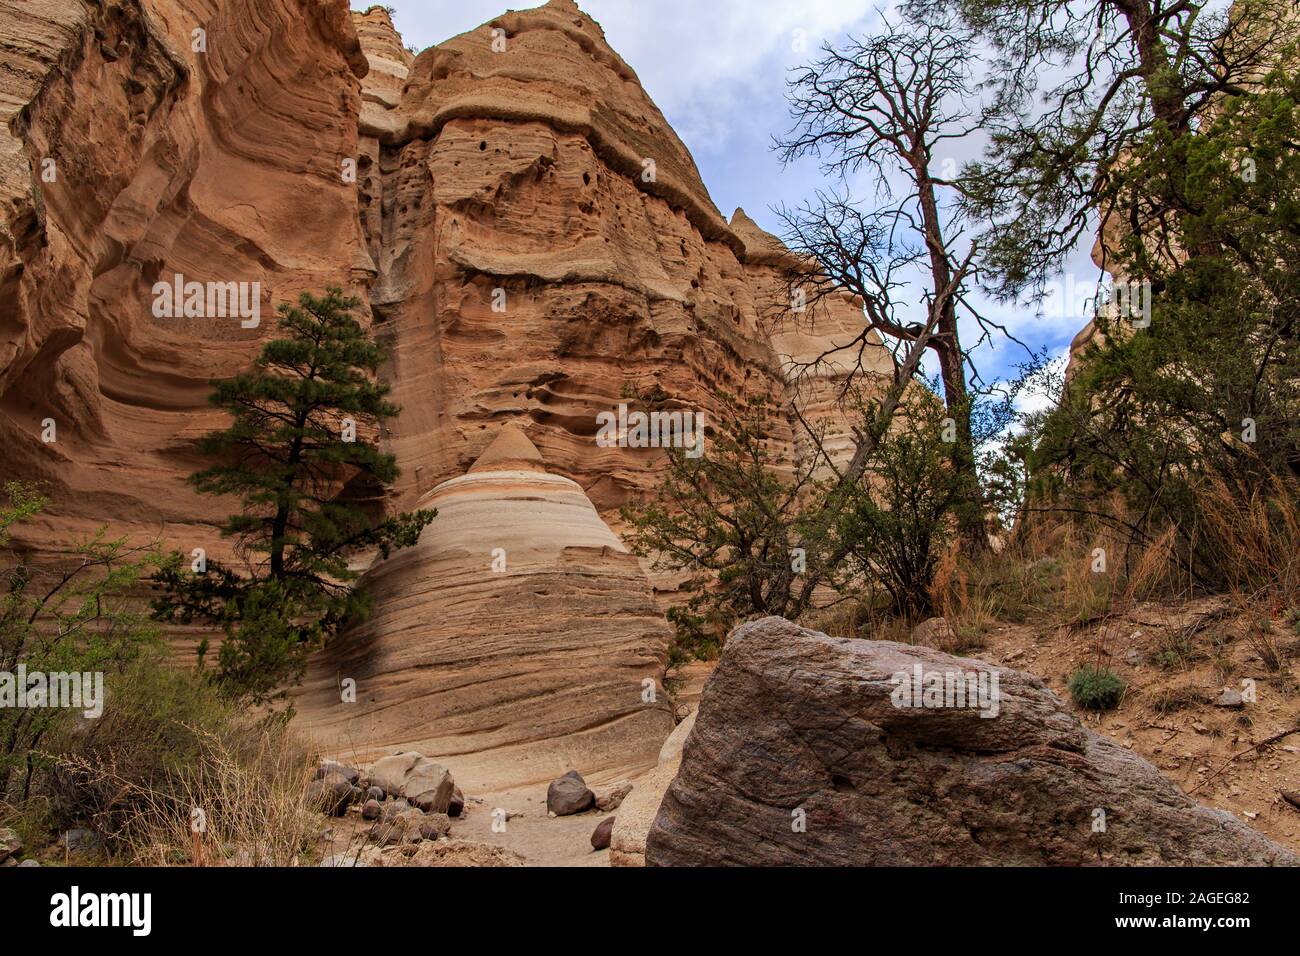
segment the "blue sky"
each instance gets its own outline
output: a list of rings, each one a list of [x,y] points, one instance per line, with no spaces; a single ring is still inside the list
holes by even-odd
[[[831,183],[812,160],[784,167],[771,147],[772,137],[790,131],[785,85],[789,70],[813,58],[823,42],[837,43],[847,33],[866,33],[878,19],[876,7],[861,0],[611,0],[578,0],[580,7],[601,24],[610,43],[636,71],[644,87],[692,153],[714,202],[727,218],[738,205],[763,227],[779,234],[781,225],[771,210],[782,203],[793,207]],[[1004,322],[1026,344],[1063,355],[1071,338],[1087,321],[1089,291],[1099,276],[1089,257],[1090,238],[1077,249],[1057,282],[1074,293],[1064,309],[1059,300],[1013,307],[984,303],[983,310]],[[475,27],[506,10],[503,0],[389,0],[405,43],[422,49]],[[985,378],[1006,376],[1025,355],[1016,345],[1004,343],[978,350],[975,357]],[[951,157],[959,162],[979,154],[977,142],[955,142]],[[872,190],[863,184],[853,192],[868,197]],[[1045,395],[1027,400],[1032,407],[1043,404]],[[969,342],[975,331],[962,330]]]

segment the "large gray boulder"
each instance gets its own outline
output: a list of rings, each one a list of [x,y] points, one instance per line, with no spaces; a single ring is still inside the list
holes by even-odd
[[[16,857],[22,851],[23,843],[17,832],[10,828],[0,828],[0,864],[12,857]]]
[[[830,637],[772,616],[737,628],[708,682],[681,763],[646,839],[647,865],[1297,865],[1300,858],[1227,814],[1198,805],[1147,761],[1084,727],[1042,682],[1031,675],[919,646]]]
[[[314,808],[329,815],[342,816],[349,806],[361,795],[361,791],[349,783],[345,776],[331,771],[321,778],[310,781],[307,787],[307,803]]]

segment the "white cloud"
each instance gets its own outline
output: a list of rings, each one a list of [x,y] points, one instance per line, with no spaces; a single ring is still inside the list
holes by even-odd
[[[602,26],[610,43],[634,69],[662,109],[694,101],[702,91],[722,83],[757,79],[775,63],[777,72],[796,64],[825,40],[833,38],[849,26],[862,23],[871,10],[858,0],[805,0],[797,5],[785,2],[758,3],[753,0],[657,0],[641,3],[624,0],[580,0],[579,7]],[[422,48],[470,30],[506,11],[506,0],[391,0],[398,29],[407,43]]]

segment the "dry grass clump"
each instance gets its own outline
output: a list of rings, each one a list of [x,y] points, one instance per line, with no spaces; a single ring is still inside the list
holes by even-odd
[[[1265,486],[1240,495],[1220,481],[1208,483],[1204,490],[1205,536],[1214,549],[1218,563],[1226,570],[1230,597],[1244,623],[1243,638],[1269,671],[1277,674],[1286,670],[1291,656],[1284,632],[1300,633],[1300,485],[1275,479]]]
[[[91,728],[54,738],[43,754],[39,804],[52,829],[86,825],[103,836],[106,862],[151,865],[296,865],[315,844],[322,817],[307,804],[306,786],[316,766],[313,753],[286,725],[284,717],[258,716],[219,696],[211,684],[194,674],[176,671],[155,660],[144,662],[109,692],[113,704]]]
[[[292,738],[286,728],[278,724],[225,729],[217,732],[190,727],[197,743],[197,759],[170,769],[164,777],[150,782],[129,779],[111,757],[94,763],[79,755],[70,755],[61,762],[65,771],[96,787],[118,787],[118,798],[104,813],[112,819],[112,833],[118,856],[135,865],[298,866],[320,835],[321,814],[308,804],[306,787],[315,763],[307,749]]]
[[[1248,594],[1265,590],[1293,606],[1300,593],[1300,484],[1275,478],[1266,485],[1249,490],[1231,488],[1219,480],[1208,481],[1199,491],[1198,513],[1202,515],[1201,533],[1205,548],[1214,554],[1216,563],[1222,569],[1231,590]]]

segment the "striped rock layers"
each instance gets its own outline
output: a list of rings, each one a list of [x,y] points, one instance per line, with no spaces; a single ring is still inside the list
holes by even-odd
[[[479,791],[555,777],[567,770],[625,772],[650,766],[673,724],[656,684],[665,663],[669,630],[656,609],[646,577],[574,481],[547,472],[536,449],[521,431],[507,426],[465,475],[438,484],[419,504],[439,510],[417,545],[374,565],[364,582],[375,598],[375,614],[316,661],[297,704],[305,723],[328,750],[367,759],[392,750],[415,750],[452,767],[459,783]],[[355,680],[356,702],[345,702],[346,680]]]

